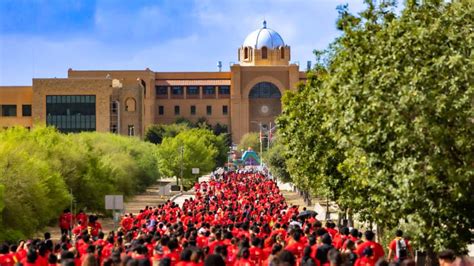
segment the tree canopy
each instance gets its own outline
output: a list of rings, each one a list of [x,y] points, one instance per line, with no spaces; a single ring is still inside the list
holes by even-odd
[[[474,171],[473,167],[474,133],[473,123],[474,113],[473,59],[474,43],[472,2],[466,1],[454,1],[447,3],[440,1],[427,1],[417,5],[409,1],[399,17],[395,16],[389,1],[377,5],[367,0],[368,8],[359,15],[351,15],[345,6],[340,9],[340,19],[337,25],[343,30],[343,35],[334,42],[327,51],[315,53],[321,61],[309,75],[308,82],[296,92],[284,94],[282,115],[278,120],[280,135],[287,150],[287,167],[294,181],[301,186],[309,186],[313,192],[327,194],[343,208],[349,208],[360,215],[363,220],[374,222],[382,228],[392,228],[402,223],[414,225],[415,231],[413,237],[418,247],[431,252],[447,247],[463,251],[473,235],[469,230],[474,227]]]
[[[0,240],[7,239],[18,239],[32,234],[57,218],[64,208],[70,206],[72,197],[76,202],[78,208],[102,212],[104,208],[104,195],[109,194],[122,194],[127,197],[143,190],[159,178],[158,160],[155,145],[132,138],[105,133],[97,133],[61,134],[52,128],[36,127],[31,131],[18,127],[0,131]]]
[[[181,177],[181,171],[183,173],[181,182],[184,187],[191,187],[198,177],[192,174],[192,168],[199,168],[201,173],[211,172],[216,167],[216,158],[219,154],[219,151],[226,147],[224,143],[224,139],[222,135],[216,137],[210,130],[204,129],[189,129],[180,133],[174,137],[170,137],[164,138],[162,143],[158,148],[159,165],[163,174],[170,177],[173,176]]]

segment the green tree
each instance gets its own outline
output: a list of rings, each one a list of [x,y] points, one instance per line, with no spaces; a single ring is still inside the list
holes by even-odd
[[[142,141],[136,138],[123,137],[107,133],[96,133],[62,134],[51,128],[36,126],[31,132],[23,128],[11,128],[0,132],[0,240],[8,239],[13,240],[29,236],[52,221],[56,223],[56,219],[64,208],[69,205],[73,195],[79,208],[86,208],[90,211],[104,211],[103,197],[107,194],[119,193],[127,197],[143,190],[159,178],[159,173],[156,149],[156,145]]]
[[[286,151],[285,147],[281,142],[278,136],[275,136],[273,141],[272,141],[270,149],[269,149],[264,153],[263,158],[264,161],[270,170],[273,175],[280,180],[284,182],[290,182],[291,178],[286,165],[286,160],[285,155]]]
[[[196,180],[196,176],[192,175],[192,168],[199,168],[201,173],[210,172],[215,166],[215,160],[218,153],[218,148],[212,144],[211,137],[216,138],[209,130],[201,129],[192,129],[181,132],[177,136],[165,138],[159,147],[157,152],[161,172],[166,176],[170,177],[174,176],[181,177],[181,171],[183,179],[181,181],[183,186],[188,188],[192,186]]]
[[[240,152],[242,150],[246,151],[249,148],[251,148],[258,153],[260,153],[260,146],[259,133],[254,132],[250,132],[243,135],[237,147],[237,148]]]
[[[148,127],[145,134],[145,140],[152,143],[156,144],[160,144],[164,138],[169,137],[174,137],[180,133],[181,132],[187,130],[191,128],[191,123],[177,123],[173,124],[154,124]]]
[[[308,184],[316,190],[326,190],[339,204],[357,212],[364,220],[376,222],[381,228],[392,228],[403,222],[414,225],[414,243],[433,257],[434,251],[449,247],[462,252],[473,235],[469,230],[474,227],[473,168],[474,132],[472,119],[474,115],[473,58],[474,41],[472,4],[467,1],[454,1],[450,3],[431,0],[419,5],[408,4],[399,17],[395,17],[387,3],[377,6],[368,1],[368,8],[357,17],[344,12],[340,18],[347,21],[338,24],[345,32],[330,48],[326,62],[312,72],[313,76],[307,86],[298,92],[285,95],[282,116],[278,122],[283,141],[291,153],[287,163],[289,171],[297,183]]]

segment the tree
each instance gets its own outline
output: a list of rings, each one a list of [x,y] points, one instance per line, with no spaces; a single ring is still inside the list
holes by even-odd
[[[273,175],[277,178],[283,182],[290,182],[291,178],[289,173],[287,169],[286,163],[285,152],[286,152],[285,147],[281,142],[278,136],[275,136],[270,148],[264,153],[263,158],[268,167]]]
[[[260,146],[259,133],[254,132],[250,132],[245,134],[244,134],[241,139],[240,142],[237,147],[238,150],[242,150],[246,151],[249,148],[251,148],[258,153],[260,153]]]
[[[183,123],[167,124],[154,124],[148,127],[145,134],[145,140],[152,143],[156,144],[160,144],[164,138],[169,137],[174,137],[180,133],[181,132],[190,129],[192,124],[191,123],[187,123],[181,122]]]
[[[215,166],[215,158],[218,153],[217,148],[213,145],[211,143],[208,137],[213,136],[212,132],[202,129],[192,129],[180,133],[175,137],[166,137],[158,149],[159,164],[161,172],[166,176],[173,177],[171,176],[181,177],[181,171],[183,179],[181,181],[184,187],[189,188],[194,184],[196,176],[193,176],[192,172],[192,168],[199,168],[201,173],[210,172]]]
[[[474,155],[473,102],[474,96],[472,54],[474,48],[473,17],[468,1],[454,1],[450,3],[429,0],[420,5],[408,5],[398,18],[390,11],[391,6],[384,3],[378,6],[367,0],[368,8],[358,16],[344,14],[341,19],[351,19],[339,24],[345,33],[332,45],[328,62],[311,73],[316,77],[297,93],[285,95],[283,102],[283,113],[278,122],[281,134],[288,151],[299,149],[300,154],[292,154],[287,163],[290,173],[295,175],[298,182],[337,193],[332,197],[341,205],[353,209],[365,220],[375,222],[381,228],[395,227],[406,222],[415,228],[414,243],[433,257],[434,251],[446,248],[464,251],[473,234],[468,230],[474,227],[473,168]],[[306,103],[299,103],[306,98]],[[308,162],[301,162],[304,157]]]
[[[148,186],[156,181],[160,176],[155,145],[137,139],[106,133],[99,133],[95,132],[64,135],[51,128],[36,126],[33,130],[29,131],[22,127],[8,129],[0,132],[0,240],[17,240],[30,235],[56,219],[65,207],[69,206],[72,196],[76,200],[78,208],[101,212],[105,210],[103,199],[106,194],[120,193],[127,197],[144,190]]]

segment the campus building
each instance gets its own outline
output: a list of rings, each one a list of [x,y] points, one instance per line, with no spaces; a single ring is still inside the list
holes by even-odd
[[[179,118],[184,118],[194,121],[203,117],[211,124],[227,125],[235,143],[246,133],[252,131],[259,131],[260,127],[269,127],[281,111],[281,97],[284,91],[296,89],[297,84],[306,78],[305,72],[300,72],[298,65],[290,63],[291,49],[277,32],[267,27],[265,21],[262,27],[249,34],[237,51],[238,63],[231,65],[229,72],[155,72],[149,69],[116,71],[104,70],[68,70],[67,78],[34,78],[31,86],[0,86],[0,128],[20,125],[30,128],[39,124],[44,124],[54,126],[63,132],[73,132],[88,131],[111,132],[126,135],[143,136],[147,127],[152,124],[173,123]]]

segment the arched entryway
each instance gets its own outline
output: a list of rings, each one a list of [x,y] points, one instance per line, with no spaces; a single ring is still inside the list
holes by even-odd
[[[274,126],[275,119],[281,112],[281,92],[277,86],[270,82],[260,82],[253,86],[249,93],[249,124],[250,131],[257,132],[259,131],[259,123],[266,129],[270,126],[270,122]]]

